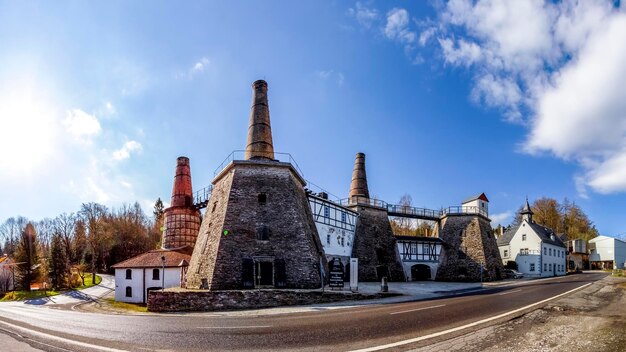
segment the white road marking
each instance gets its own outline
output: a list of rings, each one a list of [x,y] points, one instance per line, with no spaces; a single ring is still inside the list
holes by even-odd
[[[197,327],[195,328],[202,329],[237,329],[256,328],[270,328],[273,326],[259,325],[257,326],[240,326],[220,327]]]
[[[397,312],[390,313],[390,315],[401,314],[411,312],[424,310],[436,308],[445,306],[445,304],[441,304],[441,305],[432,306],[419,308],[408,310]]]
[[[33,335],[73,345],[92,349],[109,352],[128,352],[125,350],[115,349],[82,342],[76,341],[69,339],[49,334],[26,328],[6,322],[0,320],[0,323],[10,327],[13,329],[22,331],[26,334]]]
[[[520,289],[516,289],[518,290],[507,291],[507,292],[500,293],[497,295],[504,295],[508,294],[523,291]]]
[[[488,318],[470,323],[465,325],[427,335],[383,345],[376,346],[350,351],[351,352],[371,352],[405,345],[448,334],[454,332],[459,331],[485,323],[491,321],[499,319],[522,311],[545,303],[591,285],[593,283],[588,283],[584,285],[555,296],[543,300],[517,309]]]

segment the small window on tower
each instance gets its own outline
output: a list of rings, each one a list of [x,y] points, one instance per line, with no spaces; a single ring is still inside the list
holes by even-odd
[[[271,231],[269,227],[267,226],[264,226],[257,228],[256,234],[256,238],[257,240],[268,241],[271,234]]]
[[[267,200],[267,195],[264,193],[259,193],[258,196],[258,202],[261,206],[262,205],[266,204]]]
[[[215,202],[214,203],[212,208],[212,212],[211,210],[212,214],[216,209],[217,205],[217,201]]]

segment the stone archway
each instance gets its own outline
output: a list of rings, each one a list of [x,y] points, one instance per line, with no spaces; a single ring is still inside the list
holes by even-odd
[[[411,277],[412,281],[422,281],[431,280],[432,276],[431,275],[431,269],[428,265],[422,264],[416,264],[411,267]]]

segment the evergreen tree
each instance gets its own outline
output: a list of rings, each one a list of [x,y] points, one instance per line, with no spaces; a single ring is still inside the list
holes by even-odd
[[[68,275],[68,258],[62,238],[60,234],[54,234],[51,241],[48,268],[48,275],[53,289],[57,289],[67,287]]]
[[[15,253],[15,260],[18,264],[16,267],[16,279],[17,283],[23,290],[30,291],[30,287],[33,282],[38,279],[38,273],[40,265],[38,255],[38,247],[36,233],[33,224],[29,222],[25,227],[20,236]]]

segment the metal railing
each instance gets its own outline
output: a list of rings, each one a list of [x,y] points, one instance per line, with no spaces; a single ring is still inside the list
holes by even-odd
[[[442,210],[437,210],[424,208],[420,208],[402,205],[393,205],[387,204],[387,211],[390,213],[403,214],[416,217],[427,218],[439,218],[442,214]]]
[[[230,163],[236,160],[245,160],[245,150],[235,150],[229,154],[219,166],[215,169],[214,173],[214,177],[224,170]],[[273,161],[277,161],[291,164],[302,177],[304,177],[304,174],[295,160],[289,153],[274,152],[274,157]],[[271,160],[267,160],[267,162],[272,162]],[[263,162],[263,159],[259,160]]]
[[[442,209],[442,215],[457,214],[479,214],[488,217],[488,215],[487,211],[476,206],[453,206],[446,208]]]
[[[194,207],[199,208],[197,209],[205,208],[208,204],[209,199],[213,189],[213,185],[209,185],[209,186],[203,188],[195,192],[193,197],[194,201]]]
[[[519,255],[521,256],[536,255],[540,255],[541,253],[541,251],[537,250],[528,250],[520,249]]]
[[[389,204],[381,200],[366,197],[358,196],[354,196],[349,198],[339,200],[339,204],[343,206],[354,205],[365,205],[383,208],[387,208],[388,205]]]

